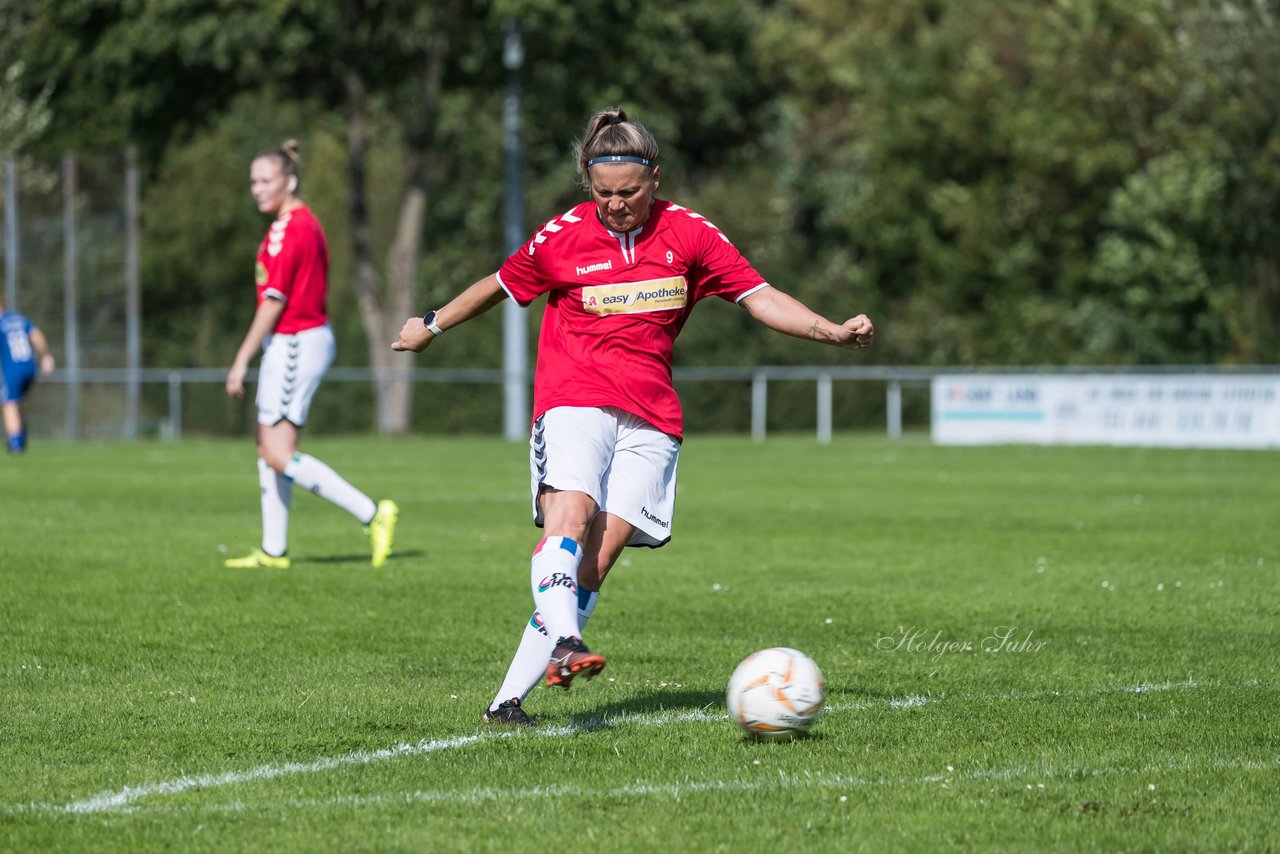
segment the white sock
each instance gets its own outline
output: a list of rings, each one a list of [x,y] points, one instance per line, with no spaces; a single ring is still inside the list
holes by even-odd
[[[541,615],[549,638],[554,642],[559,638],[580,635],[577,616],[577,570],[582,558],[582,548],[575,540],[560,536],[550,536],[540,541],[534,551],[531,561],[531,586],[536,609]]]
[[[503,702],[517,697],[522,701],[544,677],[554,642],[548,635],[539,612],[535,611],[532,617],[525,626],[520,643],[497,694],[490,705],[490,710],[494,710]],[[599,592],[579,588],[577,608],[579,635],[583,632],[599,598]]]
[[[497,694],[490,705],[490,710],[496,709],[500,703],[517,697],[522,701],[544,676],[551,655],[553,642],[548,636],[539,613],[535,611],[532,617],[525,625],[519,645]]]
[[[344,509],[366,525],[371,522],[376,512],[376,506],[373,500],[350,484],[328,466],[310,455],[300,453],[295,455],[286,467],[285,476],[300,486]]]
[[[258,463],[261,498],[263,536],[262,537],[262,550],[271,556],[283,556],[287,550],[287,533],[292,491],[292,481],[277,473],[260,457]]]

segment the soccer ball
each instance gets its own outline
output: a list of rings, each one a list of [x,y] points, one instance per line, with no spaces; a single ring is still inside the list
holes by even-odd
[[[750,655],[737,666],[728,682],[727,703],[732,717],[749,735],[758,740],[787,740],[805,734],[821,712],[825,696],[824,679],[816,663],[802,652],[792,648],[776,647],[761,650]]]

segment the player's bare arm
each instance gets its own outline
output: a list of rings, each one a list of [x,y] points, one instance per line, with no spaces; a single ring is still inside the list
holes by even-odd
[[[767,286],[743,299],[741,303],[752,317],[773,330],[796,337],[850,349],[859,349],[871,346],[874,340],[874,326],[866,315],[860,314],[839,325],[817,314],[795,298],[771,286]]]
[[[249,329],[238,350],[232,365],[229,370],[225,386],[226,393],[233,398],[239,399],[244,397],[244,378],[247,373],[249,364],[253,357],[261,348],[263,343],[276,327],[284,311],[285,302],[269,296],[259,304]]]
[[[436,310],[434,322],[442,331],[461,324],[486,312],[506,299],[507,293],[500,286],[496,272],[475,283],[442,307]],[[421,316],[408,318],[400,331],[398,340],[391,344],[391,349],[397,351],[423,352],[436,336],[426,326]]]
[[[41,330],[33,327],[29,336],[32,346],[39,358],[39,370],[42,375],[51,375],[55,368],[55,360],[48,343],[47,339]]]

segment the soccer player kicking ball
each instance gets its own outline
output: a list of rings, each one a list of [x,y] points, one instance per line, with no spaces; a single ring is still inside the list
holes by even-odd
[[[549,221],[493,274],[477,282],[442,307],[406,321],[393,350],[421,352],[446,330],[481,314],[510,296],[522,306],[548,294],[538,347],[530,460],[534,523],[547,534],[533,550],[530,577],[535,607],[505,678],[483,718],[490,723],[534,724],[521,705],[538,680],[567,689],[577,676],[593,677],[605,667],[605,659],[581,640],[607,573],[626,546],[661,547],[671,538],[682,415],[670,372],[674,342],[698,300],[711,296],[734,301],[767,327],[787,334],[853,350],[873,344],[872,321],[860,314],[840,324],[828,320],[764,281],[718,228],[691,210],[656,197],[660,181],[657,143],[649,131],[612,106],[593,114],[575,152],[581,182],[592,198]]]
[[[373,567],[383,567],[392,549],[399,508],[391,499],[376,503],[315,457],[298,451],[298,441],[314,395],[335,356],[335,342],[326,311],[328,256],[325,234],[309,207],[298,196],[300,169],[296,143],[290,139],[279,147],[260,152],[251,163],[250,190],[259,211],[275,217],[259,248],[256,267],[257,309],[226,378],[226,394],[237,399],[244,397],[244,379],[253,356],[263,348],[256,395],[258,466],[263,528],[262,545],[246,556],[225,561],[227,568],[287,569],[292,563],[287,554],[287,530],[294,483],[344,509],[365,525],[371,540]]]

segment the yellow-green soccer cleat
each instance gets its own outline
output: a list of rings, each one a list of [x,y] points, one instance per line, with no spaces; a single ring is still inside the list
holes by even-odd
[[[393,549],[395,529],[397,524],[399,509],[397,503],[391,500],[380,500],[377,505],[375,516],[367,528],[371,542],[372,554],[371,563],[374,568],[380,568],[384,566]]]
[[[287,555],[273,556],[264,552],[261,548],[256,548],[249,555],[239,558],[233,558],[225,560],[225,566],[229,568],[250,569],[262,568],[267,569],[288,569],[291,565],[291,560]]]

